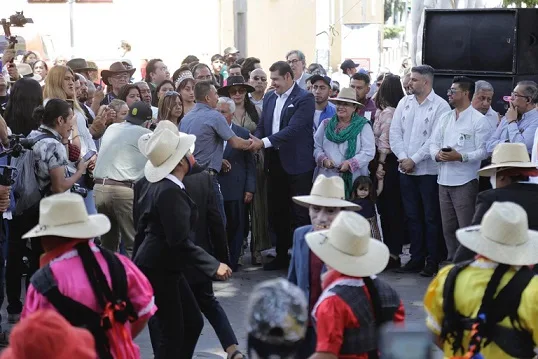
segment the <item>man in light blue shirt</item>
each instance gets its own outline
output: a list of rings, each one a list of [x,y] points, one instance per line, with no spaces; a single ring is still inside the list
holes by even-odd
[[[533,81],[520,81],[511,94],[510,106],[505,116],[502,120],[490,139],[486,143],[486,150],[490,155],[498,143],[524,143],[527,147],[528,152],[531,153],[533,145],[535,133],[538,127],[538,111],[535,106],[538,102],[538,85]]]

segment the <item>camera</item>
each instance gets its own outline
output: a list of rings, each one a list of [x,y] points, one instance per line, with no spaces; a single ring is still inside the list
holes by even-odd
[[[74,184],[71,188],[70,191],[71,193],[75,193],[80,195],[84,198],[86,198],[88,194],[88,190],[82,187],[78,184]]]
[[[17,12],[9,17],[9,21],[4,18],[0,19],[0,24],[3,28],[5,36],[9,43],[9,48],[13,49],[18,41],[17,40],[16,36],[12,36],[10,29],[10,27],[22,27],[29,23],[33,23],[33,19],[25,17],[23,11]]]

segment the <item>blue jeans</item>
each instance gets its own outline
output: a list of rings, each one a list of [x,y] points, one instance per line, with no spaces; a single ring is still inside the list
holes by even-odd
[[[224,206],[224,201],[222,193],[220,188],[220,184],[218,182],[218,177],[212,173],[211,178],[212,176],[213,185],[216,197],[217,205],[219,211],[223,220],[223,221],[225,228],[227,223],[226,216]]]
[[[444,244],[440,214],[440,210],[437,179],[437,175],[423,175],[419,176],[400,173],[400,183],[403,206],[407,221],[408,232],[411,245],[410,250],[411,258],[410,263],[423,265],[425,261],[434,265],[439,264],[446,256],[446,248]]]

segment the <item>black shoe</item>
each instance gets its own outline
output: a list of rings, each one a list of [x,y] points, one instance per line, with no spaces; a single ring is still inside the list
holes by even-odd
[[[438,271],[438,265],[433,264],[429,262],[419,274],[420,276],[425,277],[432,277],[436,275]]]
[[[401,261],[399,257],[393,257],[391,256],[385,270],[400,269],[401,267]]]
[[[289,266],[289,261],[286,259],[284,259],[277,257],[272,261],[263,265],[263,268],[265,271],[282,270],[284,269],[287,270]]]
[[[425,266],[421,263],[414,262],[410,261],[404,266],[395,270],[396,273],[418,273],[422,271],[424,267]]]

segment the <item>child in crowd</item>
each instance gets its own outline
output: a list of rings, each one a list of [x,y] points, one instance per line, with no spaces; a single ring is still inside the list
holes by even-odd
[[[362,209],[356,212],[364,217],[369,221],[371,228],[371,236],[376,239],[381,240],[381,235],[377,221],[377,214],[375,204],[377,198],[383,190],[383,179],[378,179],[377,189],[374,190],[372,180],[367,176],[359,176],[355,181],[353,185],[351,201],[361,207]]]

